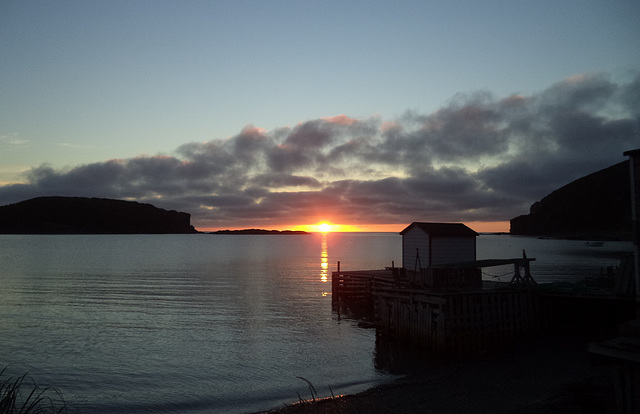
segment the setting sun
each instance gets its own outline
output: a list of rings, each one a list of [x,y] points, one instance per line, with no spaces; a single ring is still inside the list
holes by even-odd
[[[310,232],[319,232],[323,233],[334,232],[356,232],[361,231],[360,228],[351,225],[333,224],[329,222],[324,221],[316,224],[302,225],[295,226],[293,230],[300,230]]]

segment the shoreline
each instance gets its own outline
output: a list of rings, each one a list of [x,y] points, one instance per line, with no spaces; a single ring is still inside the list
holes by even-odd
[[[587,350],[589,340],[567,336],[555,336],[536,340],[506,348],[502,352],[449,361],[427,370],[384,383],[359,393],[322,399],[315,402],[294,403],[283,408],[274,408],[258,413],[281,414],[332,413],[402,413],[421,412],[439,414],[496,413],[533,413],[574,412],[590,413],[615,412],[612,370],[609,366],[596,363]]]

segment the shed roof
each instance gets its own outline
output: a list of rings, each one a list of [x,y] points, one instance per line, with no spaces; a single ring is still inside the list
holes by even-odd
[[[424,232],[433,236],[461,236],[474,237],[479,235],[479,234],[462,223],[443,223],[421,222],[414,222],[399,233],[402,235],[414,227],[417,227],[423,230]]]

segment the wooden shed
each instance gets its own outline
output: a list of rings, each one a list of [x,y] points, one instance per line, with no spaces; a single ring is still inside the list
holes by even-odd
[[[479,234],[462,223],[448,223],[414,222],[400,232],[402,236],[402,252],[403,268],[409,272],[420,272],[420,270],[431,266],[444,264],[476,261],[476,238]]]

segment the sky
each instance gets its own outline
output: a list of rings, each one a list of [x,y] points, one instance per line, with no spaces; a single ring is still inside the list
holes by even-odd
[[[288,229],[327,222],[342,230],[399,231],[413,221],[465,222],[478,231],[508,231],[510,219],[529,212],[530,205],[572,180],[625,160],[622,152],[640,147],[640,4],[637,0],[523,1],[179,1],[95,0],[61,1],[0,0],[0,206],[44,195],[102,197],[139,201],[192,214],[192,224],[201,230],[249,228]]]

